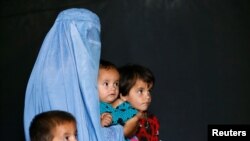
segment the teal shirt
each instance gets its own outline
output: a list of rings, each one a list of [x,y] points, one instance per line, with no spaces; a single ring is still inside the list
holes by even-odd
[[[132,107],[130,103],[126,102],[124,102],[116,107],[117,108],[113,108],[112,105],[104,102],[100,102],[100,112],[101,114],[107,112],[111,114],[112,116],[112,124],[110,125],[121,124],[119,125],[124,125],[126,122],[128,120],[136,115],[138,111],[134,108]]]

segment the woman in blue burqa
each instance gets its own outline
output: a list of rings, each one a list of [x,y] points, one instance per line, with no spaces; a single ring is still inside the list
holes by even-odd
[[[61,110],[70,112],[76,117],[77,123],[78,141],[121,141],[124,139],[122,126],[119,125],[106,128],[101,127],[100,121],[99,100],[97,88],[97,79],[100,55],[101,48],[100,37],[100,24],[98,16],[91,11],[84,9],[77,9],[73,8],[62,11],[58,16],[53,26],[47,35],[42,45],[29,80],[25,96],[24,119],[25,136],[26,141],[30,141],[29,134],[29,127],[32,119],[39,113],[51,110]]]

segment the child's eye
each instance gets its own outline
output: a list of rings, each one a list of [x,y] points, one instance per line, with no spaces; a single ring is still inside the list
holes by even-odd
[[[116,87],[116,89],[119,85],[119,83],[117,81],[115,84],[114,82],[114,87]]]
[[[108,82],[104,82],[103,84],[104,86],[108,86]]]
[[[151,88],[149,91],[148,89],[148,93],[150,96],[152,92]]]
[[[137,91],[139,92],[137,93],[142,94],[143,92],[143,90],[141,89]]]
[[[65,136],[64,141],[68,141],[69,140],[69,136]]]

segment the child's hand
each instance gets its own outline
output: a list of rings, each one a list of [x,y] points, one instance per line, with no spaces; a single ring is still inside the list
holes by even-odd
[[[101,124],[104,128],[104,126],[109,126],[112,122],[112,117],[110,113],[103,113],[101,116]]]

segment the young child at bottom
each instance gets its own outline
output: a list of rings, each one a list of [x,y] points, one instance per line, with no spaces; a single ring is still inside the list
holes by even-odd
[[[73,115],[65,111],[53,110],[54,111],[49,111],[41,113],[35,116],[31,123],[29,130],[30,132],[30,137],[31,141],[77,141],[77,133],[76,120]]]
[[[113,125],[118,124],[122,125],[124,130],[124,135],[126,138],[134,135],[137,128],[138,122],[138,118],[132,119],[130,118],[137,116],[137,110],[135,109],[127,102],[120,103],[117,99],[119,94],[119,80],[120,76],[117,68],[114,64],[110,62],[105,60],[101,60],[100,63],[99,67],[98,82],[98,90],[100,101],[101,124],[103,126],[109,126]]]
[[[156,116],[148,112],[148,109],[150,105],[152,99],[151,98],[151,91],[154,85],[155,81],[154,75],[153,74],[149,69],[139,65],[126,65],[120,68],[119,69],[120,77],[119,86],[120,96],[117,100],[116,99],[117,103],[129,102],[134,108],[138,110],[141,116],[140,117],[139,122],[139,126],[136,133],[136,136],[139,141],[159,141],[159,122]],[[136,118],[138,117],[134,117],[132,118]]]

